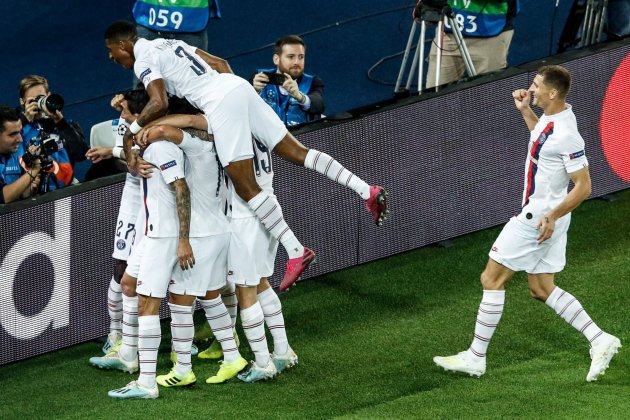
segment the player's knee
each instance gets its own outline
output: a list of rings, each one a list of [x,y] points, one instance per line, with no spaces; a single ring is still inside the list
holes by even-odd
[[[497,278],[489,273],[488,270],[484,270],[481,274],[480,278],[480,282],[484,290],[498,290],[502,286],[502,282]]]
[[[132,277],[124,273],[121,279],[120,286],[121,284],[121,289],[124,295],[130,297],[136,296],[136,280]]]
[[[544,302],[548,299],[549,295],[549,294],[544,288],[532,286],[530,285],[529,289],[530,293],[530,296],[534,299]]]
[[[127,262],[123,260],[115,259],[114,260],[114,271],[113,275],[115,283],[121,284],[122,278],[124,274],[125,270],[127,266]]]
[[[304,166],[304,163],[309,150],[301,143],[289,132],[274,148],[273,152],[284,159],[299,166]]]

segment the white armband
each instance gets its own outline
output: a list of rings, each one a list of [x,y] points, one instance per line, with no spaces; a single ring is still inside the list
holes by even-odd
[[[129,129],[133,134],[137,134],[142,128],[138,123],[136,119],[129,127]]]
[[[112,148],[112,153],[113,157],[120,159],[122,159],[121,155],[123,151],[123,148],[119,146],[116,146]]]

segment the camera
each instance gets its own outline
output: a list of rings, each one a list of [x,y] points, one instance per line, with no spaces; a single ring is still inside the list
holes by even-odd
[[[448,16],[453,12],[447,0],[419,0],[413,12],[414,19],[419,19],[428,22],[437,23],[443,18],[443,14]]]
[[[271,84],[278,85],[282,85],[286,79],[286,77],[284,74],[273,72],[262,72],[268,77],[270,85]]]
[[[29,168],[34,166],[35,161],[39,159],[41,165],[42,171],[47,172],[54,166],[53,160],[50,155],[63,149],[63,144],[58,135],[46,133],[42,128],[36,137],[30,139],[29,145],[39,145],[39,150],[32,154],[27,147],[25,154],[22,157],[24,164]]]
[[[48,95],[40,95],[34,98],[33,102],[34,101],[39,109],[49,114],[54,115],[57,111],[61,111],[64,106],[64,100],[61,95],[52,93]]]

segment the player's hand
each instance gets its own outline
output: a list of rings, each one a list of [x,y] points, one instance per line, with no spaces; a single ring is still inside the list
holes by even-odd
[[[516,108],[521,111],[522,111],[530,107],[531,94],[528,90],[524,89],[516,89],[512,94]]]
[[[253,79],[253,86],[258,93],[269,83],[269,80],[268,76],[261,72],[256,74]]]
[[[151,178],[154,166],[143,159],[139,157],[138,156],[137,161],[138,175],[146,179]]]
[[[130,151],[129,156],[127,156],[127,167],[129,172],[133,175],[138,175],[138,149],[134,149]]]
[[[539,236],[538,236],[537,240],[539,244],[550,238],[553,234],[555,230],[555,224],[556,220],[551,216],[545,215],[539,221],[536,227],[540,232]]]
[[[116,94],[112,99],[110,103],[111,107],[118,111],[118,112],[122,112],[123,108],[122,103],[124,99],[124,95],[122,94]]]
[[[110,159],[113,157],[112,152],[112,148],[108,147],[99,146],[93,147],[88,150],[85,155],[87,159],[91,160],[94,164],[102,161],[103,160]]]
[[[193,267],[195,264],[195,260],[192,248],[190,244],[188,239],[184,238],[180,238],[178,246],[178,258],[180,266],[182,270],[186,270]]]
[[[283,84],[282,85],[292,97],[299,101],[302,99],[302,95],[300,91],[297,83],[288,73],[284,73],[284,74],[286,78]]]

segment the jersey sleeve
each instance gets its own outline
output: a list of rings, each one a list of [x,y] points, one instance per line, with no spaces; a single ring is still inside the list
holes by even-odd
[[[584,141],[579,134],[575,133],[567,138],[565,141],[565,145],[560,153],[567,173],[572,173],[582,169],[588,166],[588,161],[585,154],[585,147]]]
[[[143,57],[137,60],[134,65],[134,72],[136,76],[143,84],[145,88],[153,81],[159,79],[163,79],[162,75],[159,68],[156,56],[155,58],[148,54],[145,54]]]
[[[184,158],[183,152],[178,147],[171,143],[166,141],[161,141],[152,144],[150,148],[153,148],[152,155],[152,163],[156,166],[167,185],[179,179],[185,178]]]
[[[183,137],[182,141],[179,146],[184,153],[189,156],[197,155],[208,152],[208,147],[211,143],[203,141],[197,137],[192,135],[184,130],[183,132]]]

